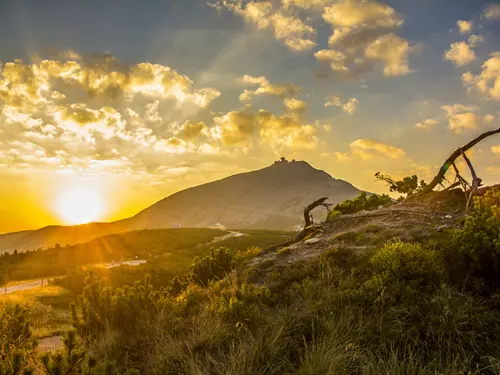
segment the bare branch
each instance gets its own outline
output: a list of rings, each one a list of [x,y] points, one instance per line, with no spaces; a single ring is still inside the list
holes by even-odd
[[[478,143],[489,136],[494,135],[500,133],[500,127],[499,129],[490,131],[483,134],[473,140],[462,147],[454,151],[448,158],[441,167],[438,173],[424,190],[424,192],[429,192],[433,190],[437,185],[439,185],[444,178],[446,173],[450,167],[461,154],[466,151],[473,147]]]

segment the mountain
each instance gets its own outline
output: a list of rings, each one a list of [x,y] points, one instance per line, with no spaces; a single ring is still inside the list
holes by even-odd
[[[348,182],[334,178],[325,172],[314,168],[305,161],[287,161],[283,159],[270,166],[260,170],[239,174],[184,190],[167,197],[130,218],[110,223],[94,223],[70,227],[52,226],[32,231],[27,231],[0,235],[0,253],[7,251],[46,248],[58,244],[62,246],[86,242],[105,235],[141,229],[155,229],[175,227],[213,227],[222,225],[227,228],[252,229],[289,229],[303,222],[303,208],[315,199],[328,196],[330,202],[336,203],[359,196],[360,191]]]
[[[213,182],[187,189],[174,194],[156,203],[125,222],[136,228],[160,228],[180,226],[187,227],[201,227],[212,226],[219,223],[228,228],[245,228],[288,229],[303,222],[303,208],[317,198],[328,196],[330,202],[339,202],[358,196],[360,191],[346,181],[335,179],[325,172],[314,168],[304,161],[280,161],[264,169],[235,175]]]

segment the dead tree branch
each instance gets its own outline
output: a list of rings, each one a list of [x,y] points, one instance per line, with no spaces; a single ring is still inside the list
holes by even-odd
[[[466,210],[468,210],[470,202],[471,202],[472,198],[476,193],[481,183],[479,178],[478,178],[476,173],[470,160],[467,156],[463,150],[461,150],[462,157],[463,157],[471,172],[472,177],[473,181],[471,186],[470,193],[468,197],[466,206]]]
[[[500,133],[500,128],[495,130],[484,133],[462,147],[454,151],[448,158],[441,167],[437,175],[433,179],[426,187],[423,192],[425,193],[431,191],[438,185],[442,182],[448,169],[450,168],[458,157],[461,156],[462,152],[465,152],[473,147],[478,143],[489,136],[494,135]]]
[[[304,208],[304,221],[305,219],[304,230],[305,230],[310,227],[313,223],[312,216],[311,218],[310,212],[317,207],[322,206],[328,209],[329,209],[331,205],[327,203],[325,203],[328,198],[329,197],[323,197],[313,202]]]

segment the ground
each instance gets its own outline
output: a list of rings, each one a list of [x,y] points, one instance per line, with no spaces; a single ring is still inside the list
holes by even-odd
[[[259,284],[265,283],[269,275],[277,272],[290,264],[315,258],[323,253],[340,248],[356,251],[369,251],[394,238],[398,238],[406,242],[421,241],[438,238],[440,234],[450,229],[459,227],[465,215],[465,205],[466,199],[464,193],[458,190],[442,192],[434,192],[424,195],[415,196],[401,202],[373,211],[364,211],[354,214],[336,216],[317,226],[301,241],[288,243],[283,246],[274,246],[263,252],[252,260],[248,265],[253,271],[252,280]]]

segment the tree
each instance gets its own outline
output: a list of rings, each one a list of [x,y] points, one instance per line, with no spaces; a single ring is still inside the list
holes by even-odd
[[[382,173],[378,172],[374,175],[378,180],[385,181],[389,186],[389,190],[392,192],[396,192],[404,194],[408,197],[414,194],[422,191],[426,189],[427,185],[423,179],[419,183],[417,175],[409,176],[405,177],[401,180],[395,180],[391,178],[391,176],[380,174]]]

